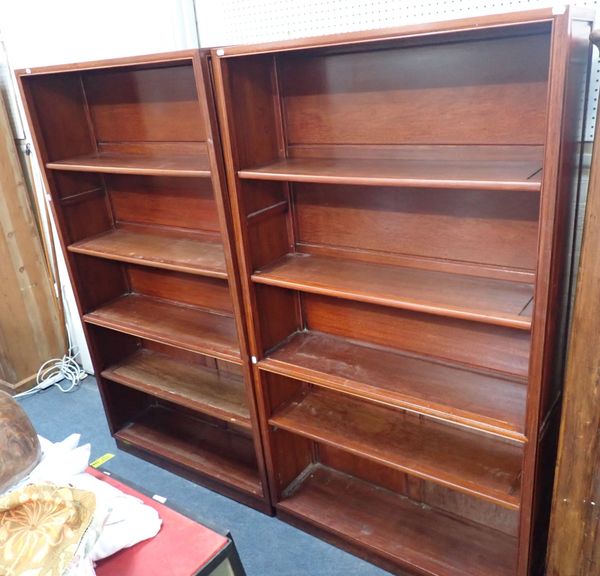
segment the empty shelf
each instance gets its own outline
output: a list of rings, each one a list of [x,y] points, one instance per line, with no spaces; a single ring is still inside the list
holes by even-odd
[[[69,246],[69,250],[73,252],[120,261],[152,266],[159,268],[204,275],[219,278],[227,278],[223,248],[219,243],[196,240],[188,237],[177,237],[145,233],[127,229],[120,228],[111,230],[104,234],[83,240]]]
[[[102,376],[113,381],[180,405],[249,429],[251,428],[250,416],[247,404],[245,387],[242,379],[234,375],[216,371],[145,349],[141,349],[118,364],[110,367],[102,372]]]
[[[533,296],[533,286],[529,284],[413,268],[392,266],[302,253],[292,253],[251,275],[254,282],[308,292],[445,316],[529,330],[531,326],[531,316],[523,314]]]
[[[181,156],[169,154],[150,156],[120,153],[97,153],[46,163],[47,168],[57,170],[83,172],[150,175],[163,176],[191,176],[210,177],[210,169],[207,155]]]
[[[517,539],[483,526],[466,523],[430,508],[422,506],[383,488],[321,465],[317,465],[308,469],[294,491],[277,504],[278,509],[354,543],[366,546],[392,561],[424,574],[435,574],[439,576],[512,576],[516,573]]]
[[[208,312],[194,307],[182,305],[138,294],[127,294],[85,315],[84,320],[89,323],[116,330],[158,342],[202,353],[233,362],[240,363],[240,354],[234,318]]]
[[[411,414],[365,402],[337,393],[315,388],[275,412],[268,422],[272,425],[300,435],[456,490],[511,509],[519,509],[520,472],[523,451],[521,446],[514,445],[503,439],[488,437]]]
[[[377,348],[322,333],[310,332],[299,332],[259,362],[259,367],[264,370],[328,387],[332,389],[432,416],[521,441],[525,440],[524,433],[527,387],[520,382],[447,365],[381,348]]]
[[[263,495],[257,469],[249,463],[236,459],[233,454],[240,451],[240,443],[245,447],[250,459],[254,459],[254,450],[252,440],[226,431],[220,431],[209,425],[180,413],[159,406],[155,406],[145,411],[132,422],[114,435],[117,439],[174,462],[236,488],[255,495]]]
[[[427,159],[424,153],[423,158],[415,159],[308,158],[288,158],[254,168],[240,170],[238,174],[241,179],[269,180],[374,186],[393,186],[435,188],[450,188],[488,190],[505,190],[538,192],[541,188],[541,160],[528,158],[520,160],[496,158],[473,160],[457,158],[453,159]]]

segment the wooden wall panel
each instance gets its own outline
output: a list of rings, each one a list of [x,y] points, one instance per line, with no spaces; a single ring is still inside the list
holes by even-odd
[[[529,270],[535,267],[538,227],[539,195],[517,192],[411,189],[322,185],[295,184],[295,213],[298,231],[297,242],[330,245],[437,259],[445,259]]]
[[[46,266],[42,246],[32,213],[29,198],[4,103],[0,98],[0,273],[2,285],[0,292],[0,388],[10,392],[20,392],[34,385],[37,372],[42,363],[52,358],[62,357],[65,351],[64,331],[62,327],[63,319],[58,307]]]
[[[84,75],[83,80],[97,139],[100,142],[168,141],[206,141],[206,133],[195,85],[194,73],[191,65],[164,68],[126,69],[91,72]]]
[[[437,44],[405,48],[357,53],[281,58],[281,71],[288,144],[542,144],[545,136],[544,103],[546,99],[550,34],[444,44],[442,48]]]
[[[600,329],[600,315],[598,309],[600,290],[600,169],[600,132],[596,131],[586,211],[570,342],[568,352],[559,447],[549,540],[547,576],[591,576],[600,572],[600,437],[598,433],[600,426],[600,347],[597,342]],[[593,37],[596,44],[600,44],[600,34],[594,32]]]
[[[218,215],[210,180],[204,178],[158,177],[151,177],[124,175],[107,175],[105,179],[116,221],[150,225],[166,226],[214,232],[219,232]]]
[[[308,328],[356,340],[367,341],[387,347],[395,347],[418,354],[525,377],[527,373],[529,354],[529,334],[524,331],[440,317],[360,303],[338,301],[334,299],[310,294],[302,294],[302,303]]]

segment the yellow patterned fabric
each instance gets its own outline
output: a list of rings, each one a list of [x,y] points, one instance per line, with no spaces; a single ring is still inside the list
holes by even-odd
[[[96,506],[96,499],[93,493],[72,488],[49,485],[29,485],[0,498],[0,576],[61,576],[67,569],[92,519]]]

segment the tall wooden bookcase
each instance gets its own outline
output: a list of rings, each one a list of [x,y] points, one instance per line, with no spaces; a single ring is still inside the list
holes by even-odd
[[[442,576],[523,576],[538,569],[543,555],[558,415],[572,216],[589,60],[590,13],[547,9],[398,29],[214,50],[213,65],[265,453],[276,512],[284,519],[395,570]]]
[[[228,201],[223,182],[223,169],[206,52],[192,51],[21,71],[16,72],[65,252],[111,431],[119,447],[174,470],[263,511],[271,511],[251,381],[235,258],[231,250]]]

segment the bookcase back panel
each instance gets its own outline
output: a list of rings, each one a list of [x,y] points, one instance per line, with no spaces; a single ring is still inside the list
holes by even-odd
[[[403,494],[412,500],[496,529],[509,535],[516,536],[518,529],[518,513],[469,496],[436,484],[361,458],[347,452],[322,444],[317,444],[318,457],[321,463],[366,481]]]
[[[391,253],[442,260],[458,261],[532,271],[535,267],[538,229],[539,195],[534,193],[461,190],[412,189],[309,184],[294,184],[295,214],[298,244],[321,245],[373,251],[372,258],[377,261],[377,254]]]
[[[239,463],[251,470],[258,467],[252,439],[244,432],[231,428],[209,416],[185,408],[164,400],[158,399],[151,395],[119,384],[106,379],[102,379],[105,395],[109,396],[115,413],[114,426],[117,434],[127,432],[127,423],[133,422],[132,434],[139,435],[159,453],[165,448],[160,443],[168,438],[174,441],[173,458],[188,466],[193,468],[195,458],[177,446],[195,444],[207,457],[224,455],[227,460]]]
[[[89,312],[120,297],[130,293],[206,309],[228,316],[233,314],[232,303],[227,280],[168,271],[141,266],[130,265],[110,260],[78,254],[72,255],[79,281],[86,289],[79,292],[84,312]]]
[[[443,317],[330,298],[311,294],[302,294],[301,298],[304,321],[307,329],[424,355],[525,377],[528,371],[530,336],[526,331]]]
[[[206,141],[206,133],[199,104],[192,64],[165,67],[92,71],[83,75],[83,84],[85,91],[97,142],[127,142],[146,141],[151,142]]]
[[[239,365],[235,364],[183,349],[170,346],[149,340],[141,339],[140,344],[142,348],[173,358],[181,360],[191,365],[209,368],[230,375],[239,377],[241,383],[243,376],[243,368]]]
[[[284,105],[287,140],[289,144],[542,144],[545,136],[545,108],[549,60],[550,34],[477,40],[460,43],[445,43],[352,53],[280,56],[281,87]]]
[[[150,340],[95,325],[88,325],[88,330],[92,336],[92,342],[98,353],[101,361],[98,369],[102,370],[120,363],[128,357],[142,349],[174,359],[180,360],[191,366],[196,366],[202,368],[207,368],[239,378],[241,383],[243,375],[241,366],[207,356],[202,354],[163,344]]]
[[[63,232],[66,236],[66,241],[70,244],[91,236],[110,230],[113,225],[113,220],[108,199],[103,188],[85,191],[81,195],[62,200],[60,208],[65,221]]]
[[[139,417],[152,403],[152,398],[148,395],[138,390],[119,385],[106,379],[99,377],[99,382],[106,405],[110,406],[110,411],[108,415],[111,428],[113,432],[122,428]]]
[[[142,345],[143,340],[137,337],[98,326],[88,324],[87,329],[90,335],[90,344],[94,349],[99,359],[97,369],[101,371],[120,362],[137,351]]]
[[[241,192],[240,200],[245,214],[249,219],[249,221],[258,220],[264,218],[267,208],[274,208],[282,203],[287,201],[286,184],[281,182],[242,180],[239,184]]]
[[[266,352],[279,344],[289,336],[298,330],[304,328],[304,321],[300,307],[300,298],[296,292],[265,285],[257,285],[255,291],[256,302],[259,312],[258,318],[260,338],[263,352]]]
[[[497,530],[511,537],[516,536],[518,529],[518,513],[466,495],[418,478],[325,444],[309,440],[284,430],[278,429],[272,432],[272,443],[278,471],[286,471],[281,476],[280,499],[285,500],[286,496],[294,491],[298,477],[309,472],[314,465],[321,465],[348,475],[350,479],[359,479],[379,488],[392,491],[407,498],[412,502],[431,507],[453,516]],[[390,507],[388,513],[393,516],[399,512]],[[289,450],[292,445],[294,450]]]
[[[79,298],[84,314],[129,292],[129,285],[124,266],[116,262],[78,254],[71,254],[70,256],[79,285],[83,288],[79,290]]]
[[[120,175],[107,175],[105,179],[107,189],[110,195],[115,221],[119,223],[129,223],[170,227],[219,233],[218,215],[212,187],[209,179],[199,178],[165,177]]]
[[[280,136],[282,127],[277,102],[277,85],[274,60],[271,55],[257,56],[241,61],[232,61],[228,67],[228,76],[235,77],[235,83],[228,87],[231,96],[232,132],[231,136],[235,139],[237,158],[240,166],[248,166],[264,163],[284,155],[284,144]]]
[[[131,292],[213,310],[233,315],[231,297],[229,291],[227,281],[213,278],[173,272],[143,267],[127,266],[127,271]]]
[[[76,73],[38,76],[25,79],[25,83],[30,99],[31,112],[39,126],[39,139],[43,142],[47,156],[47,161],[54,161],[69,157],[89,154],[95,152],[95,140],[91,131],[86,110],[85,94],[82,87],[80,74]]]
[[[63,204],[83,198],[89,192],[104,188],[104,183],[103,176],[100,174],[81,172],[67,172],[57,171],[50,174],[55,185],[55,190],[58,198]]]
[[[290,241],[290,227],[286,211],[281,211],[267,216],[264,219],[251,221],[248,230],[248,236],[252,245],[251,260],[252,266],[254,270],[271,263],[293,249],[293,242]]]

